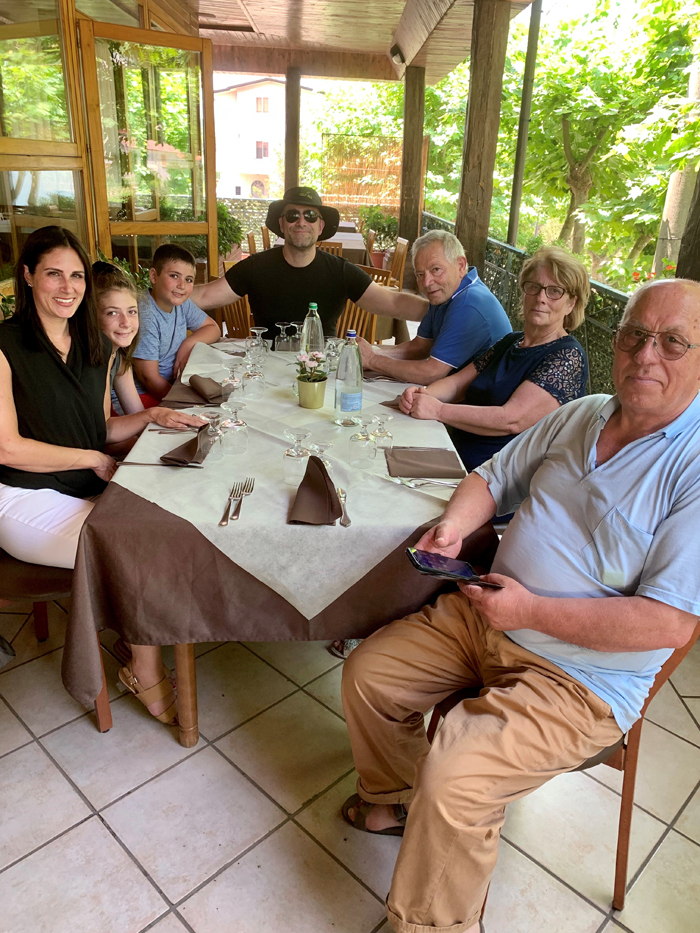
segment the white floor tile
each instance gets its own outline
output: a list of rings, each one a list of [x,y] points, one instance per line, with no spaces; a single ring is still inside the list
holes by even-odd
[[[316,697],[327,706],[344,718],[344,713],[341,698],[341,684],[343,665],[342,663],[305,687],[306,691]]]
[[[16,658],[9,664],[4,667],[2,671],[7,671],[29,660],[46,654],[64,645],[67,615],[57,606],[51,602],[48,606],[49,638],[42,643],[36,640],[33,615],[21,629],[11,643],[16,653]]]
[[[0,614],[11,613],[23,613],[25,616],[32,611],[33,605],[31,600],[16,600],[0,607]]]
[[[284,820],[286,816],[212,748],[206,748],[105,810],[103,817],[172,902],[178,902],[196,887]]]
[[[695,717],[696,722],[700,724],[700,698],[684,698],[687,705],[691,713]]]
[[[294,691],[297,687],[239,644],[231,643],[215,649],[201,658],[196,664],[198,691],[199,723],[201,731],[208,739],[212,740]]]
[[[489,891],[483,925],[489,933],[585,933],[596,933],[602,922],[604,915],[509,845],[505,840],[501,840],[496,868]]]
[[[38,736],[74,719],[87,711],[84,707],[73,699],[64,688],[61,678],[62,649],[57,649],[17,668],[0,673],[0,692],[27,726]],[[110,700],[120,695],[115,685],[119,666],[107,652],[103,652],[106,678]]]
[[[645,721],[642,730],[635,794],[635,803],[667,822],[671,821],[694,788],[700,775],[700,749],[658,727],[653,723]],[[604,765],[600,765],[588,772],[602,782],[619,792],[622,786],[622,773]]]
[[[700,697],[700,640],[693,647],[671,678],[672,681],[682,696]]]
[[[370,933],[384,916],[384,906],[353,879],[296,826],[288,823],[179,907],[182,915],[197,933],[317,933]]]
[[[186,928],[175,914],[171,913],[151,927],[147,933],[186,933]]]
[[[299,685],[303,685],[341,662],[330,654],[326,647],[331,643],[327,641],[285,641],[287,642],[246,643],[249,648],[283,674]]]
[[[352,758],[345,723],[310,697],[301,693],[297,693],[258,716],[217,743],[218,747],[248,775],[288,811],[294,812],[316,794],[322,791],[352,767]]]
[[[7,641],[11,643],[27,620],[27,614],[23,613],[0,612],[0,635]]]
[[[385,898],[389,890],[393,873],[402,838],[364,833],[352,828],[342,817],[341,808],[346,799],[356,792],[357,773],[353,772],[299,814],[296,820],[325,847],[380,897]]]
[[[619,915],[620,921],[636,933],[658,933],[662,931],[670,933],[698,933],[700,913],[700,847],[672,830],[627,896],[624,910]]]
[[[503,835],[578,891],[603,908],[608,908],[612,899],[620,797],[581,773],[560,775],[529,796],[508,806]],[[665,830],[665,825],[636,808],[633,818],[630,851],[629,878],[641,864]]]
[[[34,742],[0,759],[0,785],[1,791],[0,814],[0,869],[8,865],[90,815],[90,810],[40,747]],[[0,909],[0,926],[2,918]]]
[[[195,750],[183,748],[179,743],[178,731],[155,720],[134,697],[127,696],[111,704],[114,726],[108,733],[100,733],[90,718],[83,718],[67,725],[43,739],[43,743],[95,807],[99,809],[135,787],[191,754]]]
[[[700,788],[694,796],[676,822],[675,826],[678,830],[691,838],[700,844]]]
[[[26,729],[4,703],[0,702],[0,756],[5,754],[31,741],[32,737]]]
[[[4,933],[129,933],[137,933],[167,910],[167,905],[97,818],[93,817],[0,875],[0,930]]]
[[[652,701],[646,713],[646,719],[688,740],[696,745],[700,746],[700,727],[695,723],[671,684],[667,682]]]

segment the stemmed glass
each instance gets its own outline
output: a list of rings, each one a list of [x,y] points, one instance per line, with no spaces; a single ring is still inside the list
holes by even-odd
[[[200,416],[209,423],[206,431],[207,437],[210,442],[210,447],[206,458],[210,461],[216,461],[221,459],[223,455],[221,447],[221,442],[223,435],[221,429],[222,415],[220,411],[203,411]]]
[[[333,446],[332,442],[322,442],[318,441],[309,445],[309,450],[314,454],[318,455],[327,471],[330,475],[331,469],[331,463],[324,455],[328,449],[329,449]]]
[[[231,412],[231,418],[223,421],[221,426],[224,431],[222,442],[224,455],[231,456],[243,455],[247,450],[248,442],[248,432],[246,423],[239,416],[239,411],[246,407],[245,402],[230,399],[225,407]]]
[[[224,370],[227,374],[222,381],[222,388],[229,386],[231,387],[231,395],[235,393],[237,389],[241,389],[241,383],[240,372],[245,362],[239,357],[231,357],[223,363]],[[221,407],[227,407],[225,404]]]
[[[350,453],[349,457],[351,465],[359,467],[368,467],[376,457],[376,446],[373,437],[368,428],[367,424],[363,422],[359,427],[358,431],[350,437],[349,442]]]
[[[329,365],[329,372],[333,372],[337,370],[338,362],[341,350],[345,342],[344,338],[338,337],[327,338],[325,347],[326,355]]]
[[[288,322],[278,322],[274,325],[280,330],[280,334],[275,339],[274,345],[275,351],[291,351],[291,336],[288,331],[289,326],[290,326]]]
[[[298,321],[296,322],[292,322],[289,326],[293,328],[291,339],[291,352],[299,353],[301,349],[301,333],[303,326],[303,322]]]
[[[372,424],[376,425],[371,432],[371,436],[373,437],[377,450],[391,450],[393,443],[393,436],[385,427],[385,423],[393,419],[392,415],[384,416],[379,416],[375,415],[372,419]]]
[[[297,487],[304,477],[310,453],[309,449],[301,446],[303,441],[310,437],[311,431],[289,429],[284,431],[284,437],[294,442],[294,446],[285,450],[283,456],[285,484]]]
[[[246,371],[242,378],[244,396],[249,399],[259,399],[263,398],[265,389],[265,378],[261,368],[259,359],[255,360],[251,358],[246,363]]]

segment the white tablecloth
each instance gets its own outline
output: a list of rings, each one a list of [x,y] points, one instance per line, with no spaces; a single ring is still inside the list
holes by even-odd
[[[247,401],[241,414],[249,427],[249,445],[246,454],[205,463],[202,470],[132,467],[118,469],[114,482],[190,522],[229,558],[286,599],[307,618],[313,618],[403,542],[417,527],[439,516],[453,490],[442,486],[417,491],[395,483],[388,475],[383,456],[365,470],[349,465],[349,437],[356,429],[333,424],[334,376],[327,381],[325,408],[316,411],[300,408],[291,388],[296,372],[291,353],[271,353],[264,365],[267,383],[264,399]],[[331,461],[333,483],[345,489],[352,527],[287,525],[285,521],[297,490],[284,483],[283,451],[292,444],[282,434],[289,427],[312,431],[307,443],[332,440],[333,446],[325,456]],[[397,445],[433,446],[454,449],[443,425],[429,421],[418,421],[378,404],[403,392],[404,384],[381,382],[363,385],[363,415],[394,415],[387,425]],[[152,462],[181,442],[180,438],[145,430],[127,459]],[[232,484],[249,476],[255,477],[255,492],[243,501],[240,519],[222,528],[218,526]],[[214,368],[217,353],[222,362],[227,356],[213,347],[196,344],[185,372],[218,376]]]

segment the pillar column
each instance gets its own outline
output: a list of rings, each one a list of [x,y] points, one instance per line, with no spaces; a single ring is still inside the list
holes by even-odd
[[[286,69],[285,114],[285,161],[284,165],[285,189],[299,186],[299,152],[300,130],[300,100],[301,88],[300,83],[301,73],[300,68],[291,66]]]
[[[401,193],[399,220],[399,236],[406,238],[411,243],[420,235],[423,186],[424,182],[422,153],[423,147],[425,88],[425,68],[418,66],[407,66],[405,73],[403,145],[402,152]]]

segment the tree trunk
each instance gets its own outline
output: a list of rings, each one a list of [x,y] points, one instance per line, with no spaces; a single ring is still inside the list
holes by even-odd
[[[582,173],[576,169],[569,172],[566,181],[571,193],[570,202],[567,215],[558,237],[561,242],[568,246],[572,237],[581,243],[581,250],[573,249],[574,252],[582,252],[585,241],[585,221],[579,220],[576,215],[580,206],[587,202],[589,194],[593,181],[591,174],[586,168]]]
[[[676,278],[687,278],[700,281],[700,172],[697,171],[693,196],[685,228],[681,242],[676,272]]]
[[[574,220],[574,224],[572,242],[572,252],[575,254],[582,255],[585,247],[586,231],[586,226],[585,221],[576,216]]]
[[[695,164],[688,164],[685,168],[672,174],[670,178],[665,200],[653,265],[653,270],[657,275],[661,272],[666,261],[677,263],[681,238],[687,220],[695,184]],[[700,60],[696,59],[692,65],[689,80],[688,99],[700,101]]]
[[[633,265],[637,262],[643,251],[653,238],[651,234],[642,233],[637,238],[627,257],[627,262]]]

